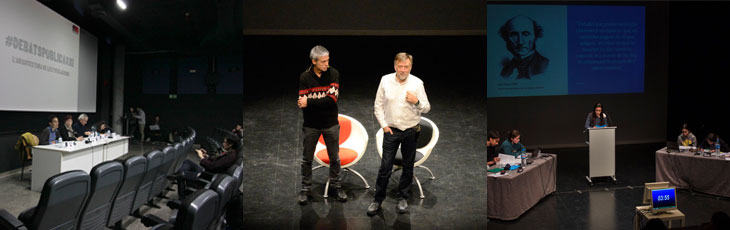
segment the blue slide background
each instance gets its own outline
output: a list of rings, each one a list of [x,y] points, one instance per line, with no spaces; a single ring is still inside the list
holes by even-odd
[[[645,7],[607,6],[568,6],[568,41],[569,84],[569,94],[593,94],[616,93],[639,93],[644,91],[644,63]],[[616,39],[594,39],[588,41],[601,41],[618,43],[622,42],[634,44],[616,45],[604,45],[596,44],[593,48],[605,49],[592,52],[593,55],[620,56],[615,58],[607,58],[606,63],[588,64],[579,64],[578,56],[581,52],[581,42],[587,41],[581,39],[577,31],[580,22],[586,22],[596,24],[606,22],[629,25],[633,24],[636,26],[615,26],[605,27],[605,32],[591,33],[600,35],[604,38],[614,36]],[[631,49],[630,51],[618,52],[604,50],[607,48],[616,48]],[[634,39],[621,38],[621,36],[632,36]],[[629,32],[623,30],[634,30]],[[633,57],[627,55],[634,55]]]

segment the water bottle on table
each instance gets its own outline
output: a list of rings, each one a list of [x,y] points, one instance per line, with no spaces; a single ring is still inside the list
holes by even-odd
[[[715,145],[715,154],[720,154],[720,148],[721,146],[719,140],[719,136],[716,140]]]
[[[526,149],[524,147],[521,149],[520,156],[521,160],[521,164],[523,167],[526,166]]]

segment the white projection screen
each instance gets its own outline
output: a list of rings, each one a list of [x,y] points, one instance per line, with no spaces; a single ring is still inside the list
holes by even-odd
[[[2,0],[0,4],[0,35],[4,43],[0,46],[0,110],[7,111],[70,112],[96,112],[97,47],[97,39],[91,34],[83,30],[70,21],[38,2],[25,0]]]

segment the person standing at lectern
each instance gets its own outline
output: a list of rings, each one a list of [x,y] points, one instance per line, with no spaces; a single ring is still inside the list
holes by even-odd
[[[603,107],[601,103],[596,103],[594,107],[594,111],[588,114],[588,115],[585,122],[585,128],[586,130],[590,128],[600,128],[610,126],[610,120],[609,116],[605,113],[603,111]]]

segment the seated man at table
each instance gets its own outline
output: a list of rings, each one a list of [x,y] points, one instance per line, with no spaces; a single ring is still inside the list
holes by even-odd
[[[730,152],[730,149],[726,143],[717,135],[713,133],[709,133],[705,139],[700,146],[700,148],[705,149],[709,149],[713,154],[716,150],[715,149],[715,145],[718,140],[720,144],[720,148],[721,152]]]
[[[512,130],[509,135],[509,139],[504,141],[501,145],[502,150],[504,154],[511,155],[516,157],[520,155],[520,154],[525,148],[525,146],[520,142],[520,138],[521,136],[518,130]]]
[[[55,116],[51,116],[48,118],[48,122],[49,126],[42,131],[40,136],[39,139],[40,139],[39,143],[40,145],[44,145],[55,144],[57,140],[62,137],[58,131],[59,122],[57,117]]]
[[[90,128],[88,124],[89,117],[85,114],[83,114],[83,113],[79,115],[78,120],[73,126],[73,128],[80,136],[87,137],[91,134]]]
[[[487,148],[487,166],[491,166],[494,165],[500,161],[499,155],[498,155],[501,151],[501,147],[500,149],[499,144],[500,139],[499,132],[495,130],[493,130],[488,133]]]

